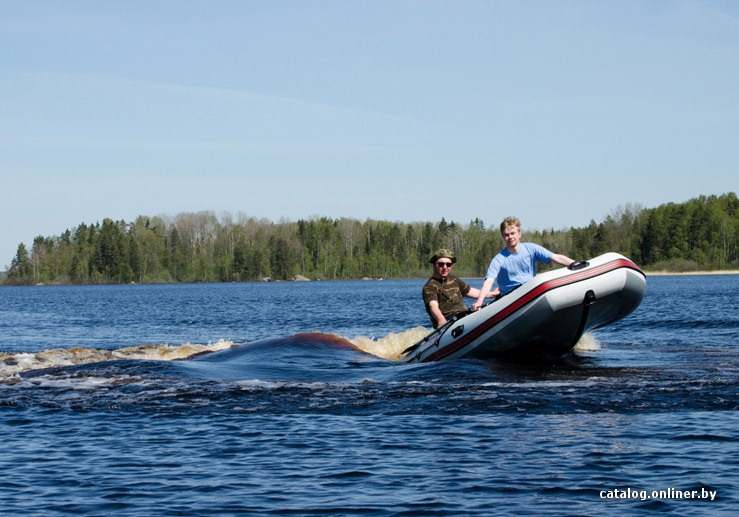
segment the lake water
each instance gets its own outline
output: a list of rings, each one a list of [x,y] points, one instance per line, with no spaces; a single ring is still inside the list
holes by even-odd
[[[426,332],[428,323],[420,298],[421,280],[246,284],[9,287],[0,289],[0,462],[0,512],[4,515],[567,515],[622,514],[733,515],[739,504],[739,276],[649,277],[644,303],[630,317],[584,338],[576,353],[556,363],[520,364],[466,360],[410,366],[392,359]],[[693,491],[708,498],[679,499],[674,491]],[[224,349],[185,360],[172,360],[198,352]],[[357,352],[346,339],[375,354]]]

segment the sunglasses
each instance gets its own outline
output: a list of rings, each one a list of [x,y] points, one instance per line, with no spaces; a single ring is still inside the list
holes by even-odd
[[[436,262],[436,266],[440,268],[446,267],[447,268],[451,268],[453,265],[453,263],[451,262]]]

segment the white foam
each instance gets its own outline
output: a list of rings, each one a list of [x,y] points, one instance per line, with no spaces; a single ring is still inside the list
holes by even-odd
[[[397,333],[391,333],[379,339],[375,339],[364,336],[358,336],[350,340],[356,347],[365,352],[385,359],[399,361],[402,357],[402,353],[405,349],[421,340],[431,332],[429,329],[419,326]]]
[[[102,387],[115,386],[123,384],[128,384],[141,383],[142,378],[125,375],[110,378],[93,376],[77,377],[65,377],[61,378],[41,376],[23,380],[19,385],[40,386],[50,388],[61,388],[75,390],[95,390]]]
[[[255,391],[270,390],[290,388],[298,388],[314,390],[326,389],[330,385],[322,382],[312,382],[308,383],[304,382],[267,381],[256,379],[251,379],[249,380],[241,380],[236,383],[243,391]]]
[[[157,344],[151,345],[142,345],[111,350],[88,348],[64,348],[44,350],[38,352],[0,353],[0,383],[17,383],[20,379],[19,375],[23,372],[48,368],[88,364],[105,361],[128,359],[153,360],[174,360],[185,359],[201,353],[212,352],[229,348],[235,345],[231,341],[219,340],[208,345],[187,343],[180,345]]]
[[[176,360],[185,359],[201,353],[213,352],[226,349],[235,346],[233,342],[225,340],[221,340],[205,345],[199,344],[185,343],[181,345],[142,345],[114,350],[112,353],[113,358],[126,359],[165,360]]]
[[[586,352],[597,351],[601,349],[600,343],[594,335],[590,333],[584,333],[576,344],[574,348],[574,352]]]

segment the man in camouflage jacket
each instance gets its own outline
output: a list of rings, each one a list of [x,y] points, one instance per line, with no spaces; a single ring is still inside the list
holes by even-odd
[[[446,324],[449,319],[455,316],[460,317],[468,312],[463,300],[464,296],[475,298],[479,296],[479,290],[468,285],[462,280],[450,273],[456,259],[452,251],[443,248],[438,250],[431,256],[430,261],[433,265],[434,270],[432,275],[424,285],[422,293],[426,310],[434,327],[437,328]],[[487,296],[494,297],[498,293],[497,288]]]

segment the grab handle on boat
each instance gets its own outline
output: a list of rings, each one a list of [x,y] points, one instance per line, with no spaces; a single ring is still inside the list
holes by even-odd
[[[571,263],[571,264],[567,266],[568,269],[574,271],[585,268],[585,267],[589,266],[589,262],[587,261],[582,260],[580,261],[575,261]]]

